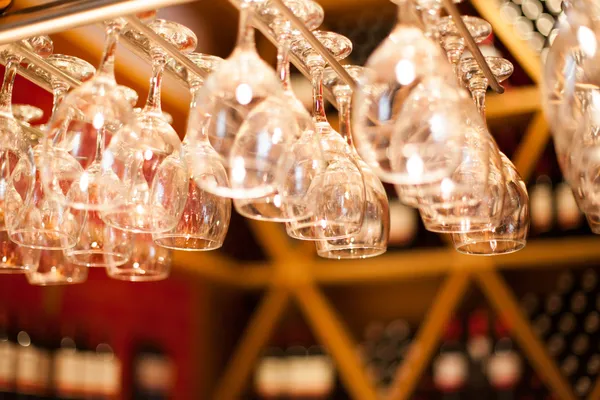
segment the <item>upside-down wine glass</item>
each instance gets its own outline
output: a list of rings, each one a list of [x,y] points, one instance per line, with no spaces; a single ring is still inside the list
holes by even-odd
[[[504,154],[500,153],[503,162],[505,182],[505,197],[501,219],[498,224],[484,230],[452,234],[452,239],[455,249],[462,253],[472,255],[484,255],[488,256],[513,253],[525,247],[529,225],[529,199],[526,187],[513,164]]]
[[[10,48],[7,48],[2,55],[6,64],[4,76],[0,93],[0,129],[2,137],[0,141],[0,185],[6,188],[0,195],[0,274],[22,273],[36,268],[40,258],[39,250],[23,247],[16,244],[9,239],[7,228],[11,225],[13,219],[19,216],[23,209],[30,204],[34,186],[33,178],[35,169],[33,154],[30,143],[12,114],[12,90],[17,71],[21,58],[15,55]],[[47,57],[53,50],[52,41],[46,36],[41,36],[28,39],[21,42],[42,57]],[[28,179],[19,187],[14,187],[11,175],[18,164],[26,166]]]
[[[504,209],[505,187],[504,168],[498,147],[485,126],[485,95],[488,83],[479,66],[472,57],[461,59],[459,69],[463,80],[471,92],[476,108],[469,102],[460,106],[466,126],[463,130],[466,136],[461,162],[453,173],[436,184],[429,186],[423,190],[425,200],[421,202],[419,209],[425,228],[433,232],[462,233],[489,229],[501,221]],[[489,58],[490,67],[500,82],[507,79],[513,69],[510,63]]]
[[[21,245],[37,248],[50,250],[71,249],[79,242],[81,233],[86,225],[86,212],[66,206],[64,202],[60,202],[56,200],[59,196],[66,197],[71,183],[61,175],[62,169],[69,170],[77,170],[81,166],[61,149],[51,149],[51,153],[43,155],[45,148],[43,144],[39,144],[34,147],[34,160],[36,165],[35,189],[31,205],[24,210],[16,219],[13,226],[9,230],[10,239]],[[46,61],[79,81],[89,79],[95,72],[94,67],[85,61],[75,57],[57,54],[53,54],[48,57]],[[53,91],[53,109],[54,111],[70,87],[67,83],[53,77],[33,65],[28,66],[37,75],[51,86]],[[51,157],[55,160],[65,160],[58,170],[50,186],[43,185],[39,172],[43,170],[43,161]],[[26,176],[25,170],[14,170],[13,179],[15,185],[20,184],[20,180]],[[25,166],[21,164],[16,167],[21,169]]]
[[[452,16],[445,16],[440,19],[438,23],[438,28],[440,42],[447,55],[448,60],[454,68],[456,76],[459,77],[458,70],[458,64],[465,50],[465,39],[460,35]],[[492,32],[491,26],[488,22],[481,18],[470,16],[463,16],[462,18],[465,25],[476,43],[480,43],[490,36]]]
[[[128,168],[118,163],[116,158],[115,149],[108,150],[105,145],[112,142],[112,136],[118,131],[120,135],[130,137],[132,143],[138,135],[131,104],[115,81],[114,72],[114,60],[119,35],[125,23],[120,19],[105,22],[106,34],[104,51],[100,64],[94,77],[68,93],[59,104],[49,122],[47,131],[41,176],[45,186],[52,187],[54,178],[59,174],[67,181],[71,182],[66,196],[58,196],[56,200],[75,209],[91,211],[104,211],[120,208],[131,195],[131,186],[127,180]],[[76,168],[64,169],[65,164],[72,165],[74,160],[80,165]],[[62,156],[58,157],[51,150],[63,150]]]
[[[600,88],[600,71],[599,66],[600,54],[597,50],[597,44],[600,39],[600,24],[598,20],[600,13],[600,8],[597,3],[583,0],[573,0],[564,4],[566,9],[563,17],[558,20],[558,33],[551,45],[544,65],[541,84],[543,108],[551,129],[557,153],[563,153],[565,148],[569,146],[571,140],[581,121],[582,111],[578,91],[585,88]]]
[[[0,146],[0,187],[6,188],[0,192],[0,230],[5,230],[10,226],[11,220],[19,214],[31,199],[33,192],[35,170],[31,145],[25,136],[18,121],[14,117],[12,111],[12,94],[14,82],[17,73],[17,69],[22,59],[11,47],[6,47],[1,54],[5,62],[5,71],[0,94],[0,131],[1,135]],[[53,44],[48,36],[40,36],[27,39],[20,42],[41,56],[46,57],[53,52]],[[27,170],[27,180],[17,187],[13,186],[11,174],[19,161]]]
[[[353,157],[357,160],[366,186],[366,193],[364,217],[361,229],[356,233],[342,239],[316,241],[317,255],[325,258],[342,259],[354,259],[372,257],[382,254],[386,251],[389,237],[390,222],[389,203],[384,187],[377,177],[357,154],[352,143],[351,120],[351,108],[352,90],[331,68],[327,68],[324,73],[324,85],[332,90],[335,97],[339,112],[339,130],[341,135],[348,143],[351,148]],[[362,74],[362,67],[354,66],[346,66],[345,68],[354,79],[358,79]]]
[[[449,175],[459,163],[461,149],[460,130],[450,128],[461,118],[459,110],[453,105],[441,110],[443,115],[432,112],[424,113],[418,131],[405,131],[407,138],[396,134],[396,124],[402,122],[399,117],[406,100],[420,84],[437,87],[437,91],[455,91],[458,86],[452,70],[438,43],[426,37],[416,24],[413,14],[411,0],[398,0],[398,23],[387,38],[377,47],[366,62],[367,72],[359,81],[354,100],[355,107],[353,124],[356,147],[362,158],[384,182],[405,185],[415,185],[436,182]]]
[[[322,163],[312,161],[322,159],[319,141],[315,134],[315,128],[312,120],[303,105],[296,97],[291,88],[289,54],[292,37],[299,34],[297,30],[291,27],[289,21],[282,16],[277,6],[270,1],[266,1],[258,6],[257,12],[266,18],[267,23],[278,38],[277,73],[281,81],[284,91],[284,98],[295,117],[297,128],[297,135],[291,147],[284,156],[285,162],[281,169],[285,172],[285,180],[276,192],[268,196],[256,199],[235,199],[234,204],[238,213],[248,218],[276,222],[286,222],[308,218],[312,213],[313,200],[306,197],[313,178],[321,172]],[[297,17],[301,19],[309,30],[314,30],[322,23],[324,15],[323,10],[317,3],[311,0],[289,0],[284,2]]]
[[[326,63],[322,56],[302,37],[296,37],[291,44],[291,49],[308,66],[313,88],[313,118],[323,151],[324,171],[312,180],[308,195],[315,203],[312,217],[286,223],[287,234],[298,239],[307,240],[342,239],[356,233],[361,229],[364,217],[366,192],[364,179],[359,166],[348,143],[330,125],[327,120],[323,95],[323,74]],[[321,43],[339,60],[349,55],[352,49],[352,42],[345,37],[333,32],[317,31],[313,33]]]
[[[69,261],[69,260],[62,250],[40,250],[41,254],[38,267],[26,272],[26,279],[31,285],[42,286],[71,285],[86,282],[88,275],[88,267],[75,264]]]
[[[169,275],[171,267],[172,257],[172,251],[156,244],[153,240],[151,234],[139,233],[132,233],[132,237],[131,241],[132,253],[128,261],[123,264],[116,264],[111,262],[112,258],[109,253],[107,256],[108,264],[106,270],[109,277],[114,279],[127,281],[140,282],[148,282],[166,279]]]
[[[188,123],[186,136],[183,141],[183,147],[188,169],[188,189],[186,203],[182,214],[176,227],[166,232],[153,234],[154,242],[163,247],[179,250],[196,251],[214,250],[222,246],[224,240],[228,230],[231,213],[231,202],[229,198],[221,197],[203,190],[197,185],[193,170],[191,166],[196,156],[202,157],[203,152],[214,151],[205,137],[204,148],[197,146],[188,147],[187,135],[199,137],[194,130],[199,128],[191,117]],[[186,56],[208,75],[218,68],[223,60],[219,57],[197,53],[191,53]],[[187,79],[192,98],[190,105],[190,110],[194,110],[198,89],[202,86],[203,78],[192,73],[188,72]],[[225,169],[212,170],[212,179],[226,181],[227,177]],[[203,172],[208,173],[209,169]]]
[[[254,38],[254,30],[249,21],[251,9],[257,1],[243,0],[240,5],[239,31],[236,47],[228,59],[212,74],[208,77],[196,97],[196,105],[191,117],[203,128],[196,130],[197,137],[188,137],[190,149],[208,138],[215,153],[207,152],[192,165],[197,182],[202,189],[219,196],[246,199],[263,197],[274,193],[283,179],[280,165],[283,155],[295,137],[295,128],[293,116],[284,101],[281,85],[275,73],[256,53]],[[219,163],[226,168],[229,180],[218,182],[213,179],[211,173],[206,174],[204,169],[220,169]]]
[[[164,119],[161,108],[161,85],[167,58],[165,51],[157,44],[149,43],[153,69],[150,88],[145,107],[136,117],[139,128],[139,135],[133,136],[116,134],[108,148],[113,150],[119,164],[128,165],[131,170],[128,177],[132,187],[131,195],[119,209],[104,212],[102,218],[108,225],[131,232],[144,233],[157,233],[167,231],[175,227],[178,222],[186,202],[188,182],[181,142],[176,132]],[[197,39],[193,32],[184,26],[175,22],[158,19],[147,25],[164,39],[184,53],[193,51],[197,44]]]

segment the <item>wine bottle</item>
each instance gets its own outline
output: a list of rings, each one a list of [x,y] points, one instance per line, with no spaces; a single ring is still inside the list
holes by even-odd
[[[469,397],[476,399],[488,398],[490,391],[489,384],[485,373],[487,363],[491,353],[492,342],[489,327],[489,316],[486,310],[477,310],[472,312],[468,319],[468,328],[467,349],[470,361],[468,389]]]
[[[564,302],[563,297],[557,293],[552,293],[547,297],[545,305],[545,313],[550,319],[552,328],[555,328],[558,324],[561,314],[564,308]]]
[[[284,351],[278,347],[272,347],[265,350],[262,354],[257,365],[254,376],[254,390],[258,398],[265,400],[272,400],[283,399],[287,386],[288,373],[287,368],[287,362]]]
[[[152,343],[143,344],[134,352],[133,359],[133,378],[134,376],[132,399],[137,400],[165,400],[173,397],[174,371],[173,363],[160,346]]]
[[[576,381],[574,386],[575,394],[576,394],[578,398],[587,398],[592,388],[593,383],[590,377],[588,376],[580,376]]]
[[[564,271],[557,277],[557,290],[558,294],[564,298],[570,297],[571,294],[577,289],[576,284],[576,279],[574,273],[571,271]]]
[[[335,370],[334,365],[330,357],[322,346],[310,346],[307,351],[307,358],[305,362],[305,386],[309,387],[308,394],[304,399],[309,400],[321,400],[330,399],[335,387]]]
[[[122,370],[121,363],[114,351],[106,335],[100,341],[95,348],[95,358],[96,370],[99,377],[96,381],[97,385],[95,391],[99,398],[109,400],[120,398],[122,383],[121,385]]]
[[[541,299],[537,294],[529,292],[525,294],[522,298],[520,302],[521,309],[529,321],[534,321],[541,313]]]
[[[583,273],[580,282],[581,288],[584,294],[589,295],[596,294],[599,288],[598,283],[598,274],[594,269],[588,268]]]
[[[496,342],[494,348],[494,352],[490,358],[487,367],[488,378],[490,383],[496,394],[496,398],[500,400],[511,400],[515,398],[515,392],[520,382],[522,375],[522,370],[521,359],[509,334],[509,329],[503,321],[499,319],[495,321],[495,330]]]
[[[54,391],[56,399],[80,399],[82,386],[85,377],[79,349],[77,347],[75,339],[75,330],[72,326],[66,325],[61,331],[61,336],[59,349],[54,353],[53,366]]]
[[[48,394],[49,388],[49,355],[39,344],[39,335],[36,334],[32,321],[29,316],[22,314],[20,320],[20,329],[17,335],[17,353],[16,386],[19,400],[32,400],[43,399]]]
[[[3,311],[0,315],[0,399],[12,400],[16,400],[16,380],[17,346],[16,340],[13,336],[10,328],[8,314]]]
[[[443,339],[439,354],[433,362],[433,379],[435,387],[441,392],[442,399],[447,400],[457,400],[462,398],[468,379],[469,369],[467,353],[461,341],[463,332],[460,321],[455,319],[448,323],[444,332]]]

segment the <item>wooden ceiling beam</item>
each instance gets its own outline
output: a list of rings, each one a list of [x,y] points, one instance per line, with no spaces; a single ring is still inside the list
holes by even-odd
[[[514,164],[517,170],[526,183],[529,179],[536,165],[543,153],[548,143],[550,136],[548,124],[542,110],[535,114],[526,131],[519,146],[516,150],[513,159]]]
[[[538,111],[541,107],[539,90],[535,85],[510,88],[503,94],[491,94],[486,97],[486,116],[488,120],[505,118],[510,116],[521,115]]]
[[[468,270],[477,269],[481,264],[481,258],[473,256],[462,255],[449,248],[438,248],[434,249],[392,252],[376,258],[361,260],[317,261],[312,266],[312,274],[318,283],[329,285],[364,283],[369,281],[374,282],[388,282],[392,280],[403,280],[431,276],[437,276],[457,268]],[[500,269],[532,268],[545,267],[551,265],[570,264],[600,259],[600,239],[593,237],[574,237],[557,239],[540,239],[530,241],[523,250],[509,255],[494,257],[494,264]]]

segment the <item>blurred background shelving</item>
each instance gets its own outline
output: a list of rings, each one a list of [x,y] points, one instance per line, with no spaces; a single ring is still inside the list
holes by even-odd
[[[540,74],[540,58],[552,35],[552,22],[559,16],[560,0],[474,0],[459,5],[463,14],[480,15],[492,24],[495,34],[484,45],[484,52],[509,58],[516,67],[503,95],[488,95],[488,124],[501,149],[512,159],[528,183],[533,217],[528,247],[516,254],[489,259],[463,257],[450,250],[445,239],[424,229],[415,211],[399,204],[392,188],[387,188],[391,200],[392,232],[389,253],[368,261],[319,261],[310,244],[291,241],[279,226],[249,221],[234,213],[224,248],[211,254],[176,253],[173,276],[166,282],[134,285],[108,280],[102,271],[93,271],[87,284],[69,288],[36,288],[27,285],[23,277],[0,277],[0,333],[19,345],[18,334],[25,331],[33,345],[56,357],[64,338],[73,336],[85,372],[106,353],[112,354],[112,364],[105,362],[104,371],[119,371],[119,389],[110,393],[88,393],[83,382],[69,398],[215,398],[298,398],[369,399],[377,397],[428,399],[600,399],[600,387],[596,383],[600,362],[597,320],[600,265],[600,241],[594,237],[562,182],[547,127],[541,113],[537,84]],[[351,38],[355,48],[347,63],[361,64],[394,26],[396,7],[387,0],[318,0],[325,10],[323,29],[333,30]],[[226,57],[234,43],[238,13],[226,0],[200,1],[159,11],[161,18],[171,18],[192,28],[199,38],[198,51]],[[55,52],[71,54],[95,63],[101,54],[102,28],[85,27],[54,35]],[[137,90],[143,99],[151,68],[122,47],[117,54],[117,80]],[[163,92],[163,108],[174,116],[174,128],[183,136],[189,97],[182,85],[166,77]],[[19,76],[15,84],[14,103],[32,103],[50,113],[52,96]],[[257,48],[264,59],[274,65],[276,50],[267,39],[257,34]],[[294,81],[296,92],[309,103],[310,84],[296,73]],[[40,394],[16,397],[14,382],[0,398],[45,398]],[[15,8],[33,6],[33,0],[16,0]],[[48,368],[48,388],[52,387],[56,368]],[[49,388],[46,398],[61,398]],[[293,392],[294,388],[314,388],[301,393]],[[310,375],[311,368],[322,372],[318,377]]]

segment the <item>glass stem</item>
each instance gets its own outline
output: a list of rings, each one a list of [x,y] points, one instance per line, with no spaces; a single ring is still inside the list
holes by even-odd
[[[398,6],[397,11],[397,20],[399,24],[406,25],[410,25],[417,26],[417,19],[416,21],[417,16],[414,8],[411,1],[407,0],[395,0]]]
[[[277,65],[277,72],[281,81],[284,91],[291,91],[290,70],[289,56],[291,37],[287,32],[284,32],[279,35],[278,40]]]
[[[104,149],[105,139],[105,128],[103,127],[98,131],[96,139],[95,159],[93,161],[98,162],[102,161],[102,157]]]
[[[64,98],[68,90],[68,86],[63,84],[59,82],[55,82],[53,86],[53,99],[52,114],[50,115],[54,115],[58,107]]]
[[[327,119],[325,111],[325,106],[323,96],[323,74],[324,68],[320,64],[319,66],[315,66],[310,69],[311,78],[313,95],[313,117],[316,123],[323,122],[327,123]]]
[[[472,97],[484,123],[486,123],[486,109],[485,102],[486,90],[478,89],[476,89],[471,91],[472,95]]]
[[[114,70],[115,56],[121,27],[117,24],[111,24],[107,26],[105,36],[106,36],[103,53],[97,73],[102,75],[110,79],[115,80]]]
[[[146,102],[143,112],[161,113],[161,88],[162,78],[165,66],[166,59],[161,55],[160,57],[153,57],[152,72],[152,76],[150,81],[151,85]]]
[[[17,72],[18,65],[20,61],[17,57],[10,57],[7,61],[1,90],[0,91],[0,111],[12,114],[12,95],[14,82]]]
[[[436,8],[427,9],[423,11],[423,20],[425,27],[426,31],[426,35],[433,40],[437,41],[439,37],[438,27],[441,13],[441,7],[434,7]]]
[[[251,15],[250,9],[251,5],[249,0],[242,0],[239,15],[239,22],[237,42],[236,47],[240,49],[247,50],[255,50],[254,29],[250,23]]]
[[[211,120],[211,116],[207,114],[201,114],[205,111],[196,109],[198,102],[198,96],[200,96],[200,85],[190,87],[190,90],[192,97],[190,104],[190,110],[188,114],[188,122],[187,120],[188,131],[184,138],[183,143],[188,143],[188,137],[195,137],[194,141],[209,143],[207,133],[207,128]]]
[[[336,93],[336,101],[338,106],[339,130],[340,135],[344,138],[351,148],[354,148],[352,136],[351,123],[351,94],[345,93]]]

